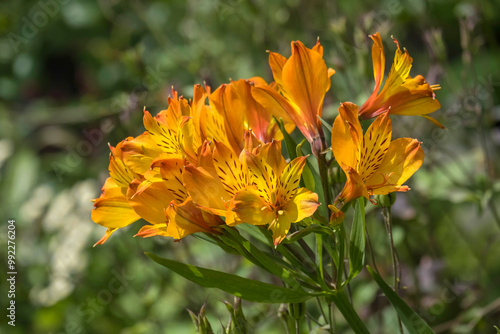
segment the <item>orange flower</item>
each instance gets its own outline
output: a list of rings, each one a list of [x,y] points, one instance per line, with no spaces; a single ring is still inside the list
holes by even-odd
[[[417,115],[422,116],[430,120],[438,126],[443,127],[438,122],[431,117],[426,115],[435,111],[441,107],[439,102],[435,99],[435,95],[434,91],[440,89],[439,85],[429,85],[421,74],[413,78],[409,74],[413,60],[406,49],[402,52],[396,39],[393,39],[397,46],[394,61],[391,69],[386,79],[383,87],[381,88],[384,76],[385,62],[385,56],[382,41],[379,33],[368,36],[374,41],[372,49],[372,58],[374,71],[375,85],[373,92],[366,102],[360,107],[359,114],[362,118],[367,119],[379,116],[387,111],[391,114],[398,115]]]
[[[335,202],[347,202],[364,195],[368,200],[371,195],[383,195],[396,191],[406,191],[410,189],[402,184],[423,164],[424,154],[419,141],[409,138],[401,138],[391,141],[392,127],[391,121],[387,112],[378,117],[371,125],[363,136],[362,130],[358,117],[358,106],[347,101],[340,106],[338,115],[334,122],[332,130],[332,150],[335,158],[347,176],[347,182]]]
[[[335,71],[327,68],[323,58],[323,49],[319,41],[311,50],[299,41],[291,42],[292,54],[288,59],[274,52],[269,52],[269,61],[278,90],[266,85],[256,85],[252,92],[253,96],[259,103],[278,117],[290,117],[305,137],[311,144],[313,151],[316,155],[324,149],[322,145],[323,131],[318,116],[322,117],[323,102],[325,94],[330,88],[330,77]]]
[[[205,102],[208,92],[197,84],[195,88],[195,97],[191,103],[181,97],[173,89],[173,98],[169,98],[169,108],[159,113],[154,117],[144,110],[144,124],[147,131],[136,138],[130,137],[111,148],[109,172],[110,176],[106,182],[101,197],[95,200],[92,218],[96,223],[108,228],[106,234],[97,244],[103,244],[111,234],[119,228],[127,226],[141,218],[152,224],[144,226],[137,235],[144,237],[156,235],[168,236],[179,239],[196,232],[218,233],[212,228],[224,223],[219,217],[202,211],[193,203],[182,181],[186,160],[197,164],[198,153],[205,130],[201,121],[207,113]]]
[[[298,188],[302,171],[306,162],[306,157],[298,157],[287,165],[281,154],[281,142],[275,141],[255,150],[254,153],[246,152],[242,153],[251,177],[252,185],[238,192],[234,197],[234,211],[241,222],[256,225],[268,225],[273,234],[274,245],[278,245],[286,236],[292,223],[296,223],[312,215],[319,205],[318,195],[304,188]]]

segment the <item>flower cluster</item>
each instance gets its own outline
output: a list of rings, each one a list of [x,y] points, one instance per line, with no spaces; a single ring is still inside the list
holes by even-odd
[[[320,204],[316,193],[299,185],[307,157],[301,156],[287,162],[282,154],[281,139],[297,127],[310,144],[314,157],[324,155],[328,148],[321,121],[324,98],[331,85],[330,78],[335,72],[327,67],[323,58],[323,48],[319,42],[311,49],[296,41],[291,43],[292,55],[288,58],[270,51],[269,61],[275,81],[269,84],[261,77],[232,81],[212,91],[206,86],[195,85],[192,101],[185,99],[173,90],[166,109],[153,116],[145,110],[143,120],[146,131],[140,136],[127,138],[111,149],[109,169],[110,176],[103,186],[101,196],[94,200],[93,221],[107,228],[106,234],[96,244],[103,244],[113,232],[142,218],[149,223],[141,228],[137,235],[143,237],[159,235],[179,239],[196,232],[221,233],[221,225],[233,226],[242,223],[266,226],[271,230],[274,244],[278,245],[286,236],[292,224],[312,216]],[[334,157],[348,179],[333,203],[327,203],[337,214],[341,205],[356,198],[409,190],[403,184],[422,164],[424,156],[420,143],[416,139],[402,138],[391,141],[392,126],[389,114],[426,116],[440,107],[433,92],[440,86],[429,86],[421,75],[409,77],[412,60],[407,51],[401,52],[398,45],[393,65],[382,88],[385,58],[379,33],[370,36],[374,42],[372,53],[375,81],[374,92],[361,107],[349,102],[342,103],[332,127],[331,148]],[[377,118],[363,135],[360,119]],[[279,118],[284,123],[280,130]]]

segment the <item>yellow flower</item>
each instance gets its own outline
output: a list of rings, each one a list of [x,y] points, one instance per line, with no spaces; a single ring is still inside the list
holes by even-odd
[[[285,237],[292,224],[298,222],[312,215],[319,205],[318,195],[304,188],[298,188],[301,174],[306,161],[306,157],[298,157],[287,165],[281,154],[281,142],[275,141],[251,152],[242,153],[246,165],[250,173],[252,185],[236,193],[234,197],[234,211],[241,222],[256,225],[268,225],[273,234],[274,245],[278,245]]]
[[[204,132],[200,119],[208,112],[205,110],[206,90],[197,85],[195,89],[195,95],[191,103],[181,97],[173,90],[173,98],[169,98],[169,107],[154,117],[144,110],[144,125],[147,131],[136,138],[130,137],[118,144],[115,148],[111,147],[110,164],[109,168],[110,176],[106,182],[101,196],[94,201],[93,221],[108,228],[105,235],[97,244],[103,244],[111,234],[119,228],[124,227],[141,218],[152,224],[143,227],[137,235],[144,237],[156,235],[168,236],[179,239],[196,232],[218,233],[212,228],[224,223],[220,217],[204,212],[193,203],[182,181],[186,160],[197,164],[199,150]]]
[[[276,117],[290,117],[305,137],[311,144],[314,154],[318,154],[324,149],[321,144],[321,140],[324,136],[318,116],[322,117],[323,102],[325,94],[330,88],[330,77],[335,71],[327,68],[323,58],[323,49],[319,41],[311,50],[299,41],[291,42],[292,54],[288,59],[275,52],[269,52],[269,61],[277,87],[277,91],[268,85],[256,85],[252,92],[255,99],[265,108],[276,115]]]
[[[238,155],[222,142],[214,141],[212,150],[209,143],[205,142],[202,148],[198,166],[192,165],[186,165],[183,180],[185,187],[198,207],[206,211],[220,216],[225,217],[225,223],[229,225],[234,224],[237,218],[232,210],[232,202],[233,198],[237,192],[251,185],[249,172],[244,166]]]
[[[391,141],[392,127],[391,121],[387,112],[378,117],[370,126],[364,135],[358,118],[358,108],[354,103],[346,102],[340,106],[338,115],[334,122],[332,130],[332,150],[335,158],[347,176],[347,182],[335,202],[347,202],[361,196],[368,198],[372,195],[383,195],[396,191],[406,191],[410,189],[402,184],[423,164],[424,154],[420,144],[416,139],[406,138],[401,138]]]
[[[376,117],[388,111],[390,114],[399,115],[418,115],[426,118],[430,120],[435,124],[441,127],[444,127],[433,118],[426,115],[435,111],[441,107],[439,102],[435,99],[435,95],[434,91],[440,89],[440,85],[429,85],[421,74],[413,78],[409,74],[413,60],[406,49],[402,52],[396,39],[393,39],[397,46],[393,64],[382,88],[381,87],[384,76],[385,62],[385,56],[382,41],[379,33],[368,36],[373,40],[372,55],[375,82],[375,86],[373,92],[366,102],[359,108],[359,114],[362,118],[367,119]]]

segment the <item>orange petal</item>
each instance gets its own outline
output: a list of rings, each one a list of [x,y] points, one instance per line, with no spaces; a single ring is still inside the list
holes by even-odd
[[[223,221],[218,217],[211,215],[207,215],[196,206],[190,199],[181,204],[172,203],[165,212],[168,220],[167,231],[167,235],[172,237],[175,239],[181,239],[190,234],[198,232],[216,233],[211,227],[223,224]]]
[[[283,68],[285,64],[287,61],[287,59],[281,55],[277,53],[271,52],[269,52],[269,64],[273,73],[273,76],[276,83],[281,87],[283,86],[282,75]]]
[[[248,152],[242,152],[246,167],[250,171],[251,179],[251,183],[256,186],[259,194],[267,203],[274,203],[274,198],[272,198],[277,186],[278,182],[278,178],[279,174],[276,173],[269,164],[267,164],[264,160],[253,154]]]
[[[268,143],[263,145],[257,153],[258,157],[268,164],[271,168],[277,175],[281,175],[282,171],[283,171],[287,164],[281,153],[281,141],[273,141],[272,143]]]
[[[347,180],[345,185],[343,189],[335,201],[335,203],[339,201],[346,203],[362,196],[368,199],[370,198],[368,191],[363,181],[357,171],[352,168],[348,167],[346,170],[346,174]]]
[[[240,152],[244,146],[244,133],[245,129],[244,120],[244,113],[240,111],[245,109],[238,97],[236,91],[229,85],[222,85],[210,95],[209,100],[213,110],[221,115],[224,122],[224,127],[229,146],[235,152]],[[221,138],[214,138],[218,140],[224,140]]]
[[[182,181],[183,177],[184,167],[185,162],[184,159],[174,158],[164,159],[155,161],[152,165],[153,168],[158,166],[160,170],[161,177],[166,188],[170,191],[174,198],[178,203],[184,202],[188,196],[187,191]]]
[[[379,32],[368,36],[373,40],[374,43],[372,47],[372,55],[373,69],[375,82],[375,86],[373,91],[375,95],[379,92],[383,79],[385,72],[385,55],[382,41]]]
[[[231,199],[231,197],[225,189],[219,178],[210,173],[203,168],[190,165],[187,165],[183,174],[183,179],[185,186],[193,201],[198,205],[216,214],[224,216],[226,211],[225,203]]]
[[[147,225],[143,226],[135,236],[138,236],[144,238],[155,236],[165,236],[165,237],[169,236],[167,230],[167,226],[166,222],[160,224]],[[166,217],[165,220],[166,221]]]
[[[235,195],[234,200],[234,208],[233,210],[241,221],[241,222],[253,225],[263,225],[271,223],[275,217],[274,212],[268,203],[260,196],[256,187],[250,187],[242,190]]]
[[[434,118],[430,116],[426,115],[419,115],[424,118],[425,118],[430,121],[435,125],[441,128],[442,129],[446,129],[441,123]]]
[[[149,133],[156,144],[162,148],[163,152],[180,157],[182,156],[181,148],[178,140],[177,131],[178,123],[174,125],[171,124],[168,126],[159,120],[159,118],[153,118],[148,111],[144,111],[144,115],[143,120],[144,126]],[[172,119],[172,124],[174,121]]]
[[[358,108],[354,103],[346,102],[339,107],[339,114],[335,120],[332,129],[332,135],[331,139],[332,147],[332,151],[336,160],[345,172],[347,167],[357,168],[361,153],[362,140],[363,136],[361,125],[358,118]]]
[[[133,197],[128,201],[136,213],[140,215],[143,219],[153,224],[162,224],[166,223],[165,210],[174,198],[174,197],[167,187],[166,182],[157,182],[151,184],[148,188],[139,194]],[[134,182],[130,185],[129,194],[133,194],[136,193],[138,182]]]
[[[108,228],[103,237],[92,246],[94,247],[98,245],[101,245],[105,243],[112,233],[113,233],[118,229],[114,228]]]
[[[283,88],[298,107],[303,117],[304,121],[311,125],[318,123],[317,116],[322,116],[322,112],[323,100],[329,84],[328,71],[325,63],[322,57],[319,53],[305,47],[300,41],[291,42],[292,50],[292,55],[284,66],[282,74],[283,82]]]
[[[121,148],[122,154],[122,159],[126,166],[127,166],[135,173],[142,175],[148,171],[153,160],[156,157],[163,152],[161,149],[151,137],[147,131],[137,137],[128,141],[124,141]]]
[[[384,103],[384,107],[390,107],[390,113],[397,115],[406,115],[410,116],[415,115],[422,115],[434,112],[441,107],[440,103],[435,99],[435,94],[432,87],[426,82],[423,76],[418,75],[414,78],[408,77],[402,85],[392,91],[391,94]]]
[[[401,187],[403,183],[415,173],[419,169],[423,162],[424,158],[424,153],[419,142],[417,140],[409,138],[400,138],[391,142],[389,148],[376,173],[365,181],[366,187],[371,189],[373,194],[385,195],[393,191],[406,191],[409,187]]]
[[[269,85],[262,85],[258,86],[252,87],[252,95],[255,100],[278,119],[283,119],[286,131],[289,132],[293,131],[293,123],[297,126],[304,135],[308,141],[312,141],[315,134],[315,130],[310,130],[311,126],[306,123],[302,114],[298,111],[298,107],[275,90]],[[281,137],[276,137],[277,139]]]
[[[103,193],[99,198],[94,201],[94,209],[92,210],[91,217],[94,222],[110,229],[115,229],[127,226],[131,224],[141,217],[135,212],[125,196],[123,195],[119,186],[110,178],[108,178],[103,188]]]
[[[364,135],[359,165],[357,169],[363,180],[365,180],[377,171],[391,143],[392,127],[392,123],[388,113],[386,113],[378,117],[370,126]]]
[[[281,174],[277,191],[277,200],[285,203],[291,200],[295,194],[298,187],[303,169],[306,163],[306,156],[301,156],[303,157],[298,157],[289,163],[285,168]]]
[[[318,201],[318,196],[316,193],[312,192],[305,188],[299,188],[296,192],[294,196],[286,203],[282,209],[286,214],[291,214],[292,222],[299,222],[305,218],[312,216],[320,204]]]
[[[213,160],[216,171],[225,189],[229,194],[233,195],[240,190],[246,188],[250,183],[250,176],[248,172],[240,161],[237,155],[221,142],[215,141],[214,143],[215,147],[213,155]]]

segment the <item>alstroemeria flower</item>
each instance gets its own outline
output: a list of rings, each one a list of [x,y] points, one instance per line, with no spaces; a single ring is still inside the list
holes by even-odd
[[[396,191],[405,191],[409,190],[408,186],[401,185],[419,169],[423,162],[424,154],[420,143],[416,139],[406,138],[401,138],[391,141],[392,127],[390,118],[387,112],[376,119],[370,126],[364,135],[358,118],[358,108],[354,103],[346,102],[340,106],[338,115],[334,122],[332,130],[332,150],[335,158],[347,176],[347,182],[335,202],[347,202],[361,196],[370,199],[370,195],[383,195]]]
[[[243,79],[232,81],[230,85],[237,95],[238,104],[232,110],[241,110],[244,115],[244,124],[245,130],[251,130],[255,137],[263,143],[268,143],[274,140],[282,140],[283,136],[276,121],[271,112],[258,103],[252,95],[252,87],[256,85],[259,86],[267,86],[265,80],[259,77],[254,77],[247,80]],[[294,130],[295,126],[293,122],[287,115],[283,115],[283,122],[286,130],[289,134]]]
[[[330,87],[330,76],[334,73],[333,69],[328,69],[323,59],[323,49],[319,41],[311,50],[299,41],[291,42],[292,54],[288,59],[275,52],[269,52],[269,61],[278,90],[266,85],[256,85],[252,93],[257,102],[279,117],[286,115],[290,117],[305,137],[311,144],[313,151],[316,155],[324,149],[321,144],[323,133],[320,121],[317,116],[322,116],[323,102],[326,93]]]
[[[234,153],[231,149],[222,142],[214,141],[212,150],[209,142],[205,142],[202,148],[198,166],[190,165],[186,165],[183,175],[183,182],[187,190],[198,207],[213,214],[225,217],[226,224],[232,225],[237,218],[232,210],[232,200],[237,192],[251,185],[249,172],[245,167],[239,156]]]
[[[434,91],[440,89],[440,85],[429,85],[421,74],[413,78],[409,74],[413,60],[406,49],[402,52],[396,39],[393,39],[397,46],[393,64],[383,86],[382,82],[384,78],[385,62],[385,56],[382,41],[379,33],[368,36],[374,41],[372,49],[372,56],[375,84],[373,92],[366,102],[359,108],[359,114],[362,118],[367,119],[376,117],[388,111],[390,114],[411,116],[416,115],[422,116],[430,120],[437,125],[443,127],[438,122],[427,114],[434,112],[441,107],[439,102],[435,99],[435,95]]]
[[[312,215],[319,205],[318,195],[304,188],[298,188],[302,171],[306,162],[306,157],[298,157],[287,165],[281,154],[281,142],[275,141],[255,150],[259,153],[242,152],[251,177],[252,185],[236,193],[233,200],[234,206],[233,210],[239,219],[235,221],[256,225],[268,225],[273,234],[274,245],[278,245],[285,237],[292,224],[298,222]]]

